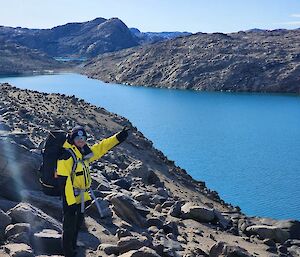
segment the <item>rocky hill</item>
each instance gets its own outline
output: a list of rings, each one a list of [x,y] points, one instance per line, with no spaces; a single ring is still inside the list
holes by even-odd
[[[136,37],[140,45],[141,44],[146,44],[158,42],[167,40],[179,37],[191,35],[193,33],[185,32],[141,32],[139,29],[135,28],[130,28],[131,33]]]
[[[36,50],[29,49],[29,48],[12,43],[0,41],[0,75],[9,75],[7,74],[13,75],[31,73],[29,74],[36,73],[42,73],[51,71],[55,71],[67,68],[65,64],[57,61],[43,53]]]
[[[201,33],[154,44],[137,47],[113,53],[101,55],[87,64],[82,72],[88,76],[108,82],[122,83],[133,85],[214,91],[272,92],[300,93],[300,30],[275,30],[273,31],[253,31],[228,34],[217,33],[209,34]]]
[[[234,207],[220,199],[217,193],[206,188],[204,182],[195,181],[182,169],[176,166],[159,151],[153,148],[152,143],[127,120],[117,115],[87,103],[72,96],[39,93],[35,91],[21,90],[6,84],[0,84],[0,91],[0,207],[0,256],[55,256],[61,254],[61,204],[58,198],[44,196],[40,189],[37,170],[41,161],[39,146],[46,137],[49,130],[58,128],[67,130],[76,124],[85,125],[89,135],[90,144],[113,134],[126,125],[131,129],[128,139],[91,166],[94,172],[92,186],[97,196],[105,217],[100,220],[94,202],[86,211],[86,222],[79,235],[79,257],[118,256],[126,257],[141,256],[155,257],[160,256],[183,256],[187,257],[206,256],[215,257],[220,256],[300,256],[300,221],[277,220],[249,217],[240,212],[238,207]]]
[[[138,44],[130,31],[122,21],[116,18],[108,19],[98,18],[91,21],[80,23],[70,23],[52,28],[53,29],[32,29],[22,28],[0,27],[0,41],[11,42],[28,47],[32,49],[36,49],[53,57],[67,56],[86,57],[95,56],[102,53],[114,51],[138,45]]]

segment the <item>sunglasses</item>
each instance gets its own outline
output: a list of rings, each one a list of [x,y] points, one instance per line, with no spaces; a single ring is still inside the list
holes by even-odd
[[[74,141],[80,141],[78,140],[87,141],[87,137],[85,136],[76,136],[74,139]]]

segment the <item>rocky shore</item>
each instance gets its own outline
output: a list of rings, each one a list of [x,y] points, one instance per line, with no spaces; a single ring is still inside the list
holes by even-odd
[[[213,257],[222,256],[300,256],[300,222],[293,220],[277,220],[255,217],[249,217],[242,213],[240,209],[224,202],[217,193],[206,188],[205,183],[193,180],[185,171],[166,158],[163,153],[153,147],[152,142],[147,139],[126,119],[72,96],[40,93],[35,91],[21,90],[7,84],[0,84],[0,198],[0,256],[12,256],[16,257],[31,256],[61,256],[61,204],[58,198],[45,196],[41,191],[38,180],[38,169],[41,159],[39,149],[49,130],[59,128],[67,130],[76,124],[84,125],[90,136],[90,145],[118,131],[126,124],[131,130],[128,140],[115,148],[92,166],[94,172],[92,186],[106,216],[100,220],[94,202],[86,211],[86,222],[79,235],[79,257],[117,256],[128,257],[182,256],[186,257],[207,256]]]
[[[299,53],[300,49],[299,41],[300,37],[300,30],[289,30],[259,31],[251,31],[226,34],[220,33],[214,33],[210,34],[200,33],[150,45],[145,45],[107,54],[103,54],[86,64],[82,72],[88,76],[108,82],[120,83],[129,85],[213,91],[260,92],[300,93],[300,57]]]
[[[0,57],[1,55],[0,64],[0,75],[12,75],[29,74],[52,73],[58,71],[66,70],[69,67],[65,63],[57,61],[49,56],[45,54],[34,49],[32,49],[10,42],[0,40]]]

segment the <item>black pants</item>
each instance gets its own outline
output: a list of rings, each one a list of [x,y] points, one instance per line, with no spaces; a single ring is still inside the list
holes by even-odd
[[[68,205],[64,197],[63,198],[63,231],[62,244],[65,257],[74,257],[75,255],[76,244],[79,230],[84,220],[84,213],[81,213],[81,205],[79,204],[68,206]]]

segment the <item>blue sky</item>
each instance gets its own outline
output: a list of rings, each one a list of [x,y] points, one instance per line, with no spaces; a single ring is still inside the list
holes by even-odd
[[[271,29],[281,28],[294,29],[300,27],[300,0],[209,0],[205,1],[201,0],[88,0],[84,1],[72,0],[0,0],[1,6],[0,25],[11,26],[16,27],[17,26],[33,28],[50,28],[57,25],[61,25],[70,22],[78,22],[87,21],[99,17],[109,18],[113,17],[117,17],[124,21],[128,27],[135,27],[143,31],[175,31],[206,32],[232,32],[254,28]]]

